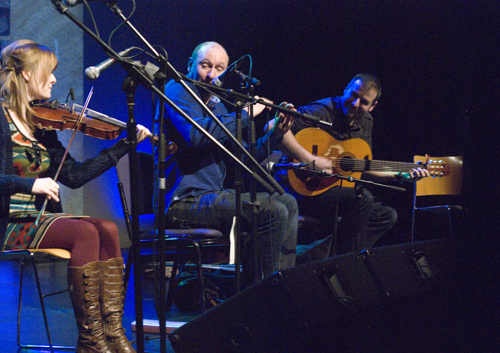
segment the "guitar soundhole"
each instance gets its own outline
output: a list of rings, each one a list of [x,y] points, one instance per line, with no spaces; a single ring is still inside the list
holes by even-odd
[[[347,157],[340,159],[340,163],[339,165],[341,170],[347,172],[353,171],[355,166],[355,161],[352,159],[348,157]]]

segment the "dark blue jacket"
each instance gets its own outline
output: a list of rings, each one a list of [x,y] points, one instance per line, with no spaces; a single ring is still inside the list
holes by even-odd
[[[167,207],[171,202],[187,196],[195,196],[207,192],[221,191],[226,177],[226,166],[224,162],[228,158],[223,151],[166,103],[165,108],[165,131],[168,141],[173,141],[178,145],[178,149],[174,156],[175,163],[173,163],[167,173],[173,172],[174,176],[170,192],[167,196]],[[216,139],[227,147],[231,147],[232,141],[224,132],[180,84],[170,80],[165,87],[165,94],[170,99],[181,109]],[[208,105],[213,113],[234,136],[236,131],[236,119],[234,113],[229,114],[223,104],[215,100],[211,100]],[[256,141],[256,154],[254,158],[258,161],[263,160],[267,155],[268,134],[265,135]],[[277,146],[282,141],[282,137],[272,134],[269,143],[271,149]],[[249,121],[247,113],[242,111],[242,128],[247,127]],[[201,98],[198,89],[188,83],[197,95]]]

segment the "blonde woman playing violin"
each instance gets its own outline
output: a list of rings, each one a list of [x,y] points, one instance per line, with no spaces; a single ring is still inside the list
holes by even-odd
[[[57,82],[53,72],[57,66],[57,58],[48,48],[29,40],[19,40],[8,45],[1,51],[0,90],[2,105],[0,113],[0,238],[4,249],[43,248],[61,248],[69,250],[71,255],[68,266],[68,278],[71,299],[79,332],[77,352],[131,353],[135,351],[126,337],[122,326],[123,308],[123,259],[121,255],[117,226],[112,222],[97,218],[72,216],[63,214],[59,198],[59,184],[53,179],[66,151],[58,140],[56,131],[39,130],[32,123],[32,110],[29,103],[34,100],[48,100],[51,96],[51,88]],[[128,152],[126,139],[121,139],[113,146],[100,152],[98,156],[79,163],[69,155],[63,160],[57,180],[70,188],[78,188],[117,164],[118,160]],[[139,143],[151,134],[144,126],[138,126],[137,138]],[[35,226],[37,215],[45,198],[49,199],[46,212]],[[88,291],[92,294],[89,298],[84,296]]]

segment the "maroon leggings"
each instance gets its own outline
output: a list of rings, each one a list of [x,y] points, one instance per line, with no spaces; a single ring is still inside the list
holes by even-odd
[[[83,218],[79,219],[62,218],[55,220],[50,227],[39,245],[39,249],[46,248],[61,248],[70,251],[71,255],[68,265],[78,267],[97,260],[105,261],[112,258],[121,257],[121,253],[117,226],[113,222],[95,218]]]

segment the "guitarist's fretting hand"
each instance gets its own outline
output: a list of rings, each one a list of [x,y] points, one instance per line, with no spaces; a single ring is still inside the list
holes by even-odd
[[[404,173],[400,172],[394,175],[394,179],[398,181],[413,182],[417,182],[417,181],[430,176],[430,174],[428,170],[424,168],[414,168],[416,169],[412,169],[410,172],[406,172]],[[421,164],[421,162],[418,163]]]

